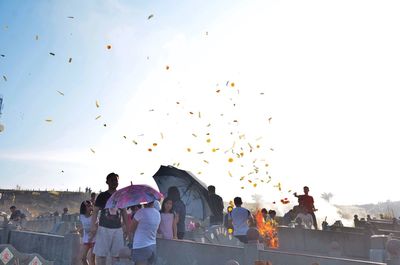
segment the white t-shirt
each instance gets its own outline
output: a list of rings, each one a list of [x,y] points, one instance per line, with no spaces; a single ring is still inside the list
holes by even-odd
[[[156,244],[156,236],[159,225],[161,220],[160,213],[156,209],[152,208],[142,208],[135,213],[134,218],[138,223],[134,236],[132,249],[136,249],[143,248],[152,245]]]
[[[232,210],[231,215],[231,217],[234,231],[233,232],[233,236],[240,235],[247,235],[247,231],[249,228],[248,224],[249,212],[246,208],[240,207],[236,207]]]
[[[80,220],[82,224],[83,232],[83,237],[82,242],[85,243],[89,243],[89,235],[88,235],[90,231],[91,225],[91,216],[87,217],[86,216],[81,214],[80,216]],[[95,241],[94,239],[90,242],[94,242]]]

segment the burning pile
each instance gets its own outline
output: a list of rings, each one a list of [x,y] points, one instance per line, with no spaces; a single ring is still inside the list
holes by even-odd
[[[258,210],[255,217],[256,221],[257,229],[258,229],[261,236],[264,240],[266,247],[273,248],[278,248],[279,244],[277,232],[277,225],[276,221],[267,217],[265,220],[261,211]]]

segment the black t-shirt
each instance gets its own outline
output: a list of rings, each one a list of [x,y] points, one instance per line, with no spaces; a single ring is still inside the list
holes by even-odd
[[[210,195],[209,196],[209,205],[211,209],[212,213],[212,214],[210,217],[210,223],[214,224],[217,223],[222,223],[223,221],[223,211],[224,207],[222,198],[218,195],[216,194],[212,194]]]
[[[95,206],[100,208],[100,212],[99,225],[100,226],[108,228],[120,228],[121,226],[121,210],[116,208],[116,212],[114,209],[104,209],[108,199],[111,197],[111,194],[107,191],[100,193],[96,199],[95,204]]]

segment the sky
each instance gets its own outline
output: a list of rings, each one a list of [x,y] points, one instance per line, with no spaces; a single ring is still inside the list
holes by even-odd
[[[0,132],[0,187],[37,189],[76,190],[90,187],[94,190],[106,189],[105,176],[113,171],[120,175],[120,187],[134,183],[155,185],[152,177],[161,165],[172,165],[191,172],[208,185],[215,185],[219,194],[227,201],[238,195],[251,202],[254,194],[261,194],[263,202],[280,204],[280,200],[285,198],[294,203],[293,192],[301,193],[304,185],[308,185],[318,207],[321,193],[333,193],[332,201],[339,204],[359,204],[400,200],[400,193],[394,184],[400,173],[397,161],[400,148],[398,115],[400,108],[398,101],[400,58],[399,1],[323,1],[33,1],[12,1],[0,0],[0,56],[0,94],[3,98],[3,107],[0,123],[4,125],[4,131]]]

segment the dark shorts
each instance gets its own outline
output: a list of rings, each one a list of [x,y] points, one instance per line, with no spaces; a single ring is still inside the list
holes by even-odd
[[[156,246],[155,244],[142,248],[136,249],[132,249],[132,261],[137,262],[146,262],[150,265],[155,263],[156,257]]]

